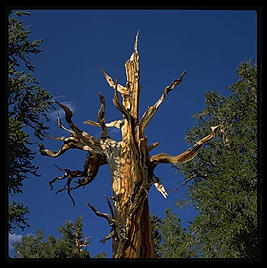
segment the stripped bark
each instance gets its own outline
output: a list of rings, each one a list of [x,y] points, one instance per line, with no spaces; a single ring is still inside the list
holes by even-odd
[[[67,169],[58,168],[65,172],[63,176],[55,177],[50,183],[51,187],[58,180],[67,179],[66,185],[57,192],[66,190],[75,205],[71,191],[88,184],[96,177],[100,165],[108,164],[110,168],[113,197],[107,200],[111,215],[100,212],[88,203],[89,208],[98,216],[105,218],[112,230],[100,241],[104,242],[108,239],[113,239],[112,245],[114,258],[154,258],[149,212],[148,195],[152,183],[165,199],[168,194],[167,193],[159,178],[154,175],[154,170],[157,165],[163,163],[180,164],[191,160],[196,156],[203,144],[207,143],[214,137],[217,126],[212,128],[211,134],[203,138],[191,148],[176,156],[171,156],[165,153],[157,154],[150,157],[149,152],[157,146],[159,142],[148,145],[148,140],[144,133],[147,126],[168,94],[181,83],[186,72],[184,72],[165,89],[157,102],[147,109],[139,121],[139,99],[140,89],[139,80],[140,76],[139,72],[138,33],[135,40],[134,50],[130,58],[126,61],[125,66],[127,81],[125,87],[116,82],[101,68],[107,82],[114,90],[113,104],[122,113],[122,118],[105,124],[105,101],[102,93],[99,94],[100,104],[98,115],[98,122],[88,120],[83,123],[102,128],[101,138],[96,138],[81,130],[71,121],[72,113],[68,107],[56,102],[65,111],[65,119],[71,129],[65,128],[62,124],[61,120],[58,116],[58,126],[69,133],[69,137],[49,137],[55,140],[63,141],[62,147],[57,151],[49,150],[40,145],[40,153],[55,158],[70,149],[80,149],[88,152],[83,171],[71,171]],[[120,141],[112,140],[108,134],[108,127],[115,127],[121,130],[122,137]],[[76,186],[71,187],[73,177],[85,177],[76,182]]]

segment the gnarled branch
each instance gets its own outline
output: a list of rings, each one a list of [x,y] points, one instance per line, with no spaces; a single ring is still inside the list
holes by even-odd
[[[71,195],[70,191],[86,185],[90,183],[96,176],[98,172],[100,166],[107,163],[105,159],[101,155],[97,154],[93,154],[89,151],[84,165],[84,167],[83,171],[78,170],[72,171],[68,169],[63,169],[55,165],[58,169],[65,172],[63,176],[58,177],[60,176],[54,178],[54,179],[49,182],[52,191],[53,185],[57,180],[61,180],[67,178],[67,181],[64,187],[56,192],[56,194],[65,190],[66,190],[72,201],[74,206],[75,206],[75,202],[72,196]],[[76,177],[85,177],[84,179],[80,179],[77,181],[77,185],[75,187],[71,187],[71,183],[73,178],[75,178]]]
[[[60,177],[56,177],[52,180],[49,183],[52,191],[53,187],[52,184],[57,180],[59,180],[67,178],[67,181],[65,185],[62,189],[59,189],[56,193],[56,194],[65,190],[67,190],[67,192],[72,201],[73,205],[74,206],[75,206],[75,202],[70,192],[71,190],[70,185],[73,178],[73,176],[72,172],[68,169],[64,169],[60,168],[56,165],[55,166],[60,170],[65,171],[65,173],[64,175]]]
[[[100,212],[95,209],[92,205],[87,202],[88,207],[91,208],[91,209],[97,216],[105,218],[108,222],[111,227],[114,228],[115,221],[109,214]]]
[[[130,121],[130,115],[124,106],[124,105],[121,104],[120,101],[117,88],[117,83],[116,83],[114,91],[114,94],[113,103],[118,110],[123,114],[128,121]]]
[[[116,120],[109,123],[106,123],[105,126],[108,127],[115,127],[119,129],[121,129],[121,128],[123,124],[123,120]],[[85,121],[82,123],[98,127],[101,127],[101,125],[97,122],[90,120],[86,120],[88,121]]]
[[[168,86],[164,89],[163,93],[158,101],[152,106],[147,109],[141,118],[140,123],[140,130],[143,134],[146,127],[157,111],[159,107],[164,100],[167,94],[172,90],[178,85],[181,83],[183,78],[186,73],[185,71],[184,71],[177,80],[174,81]]]
[[[105,101],[104,97],[100,91],[99,96],[100,102],[101,104],[100,109],[98,113],[98,122],[100,125],[102,129],[101,136],[102,140],[103,139],[109,138],[107,131],[107,127],[106,126],[104,117],[105,113]]]
[[[202,145],[206,143],[215,137],[215,130],[219,127],[217,126],[213,127],[211,127],[212,131],[212,133],[203,138],[195,144],[195,145],[184,152],[183,153],[176,156],[171,156],[165,153],[163,153],[157,154],[151,157],[150,161],[154,169],[157,164],[164,163],[171,163],[175,165],[185,163],[191,160],[198,154],[199,150],[202,146]]]
[[[152,144],[148,146],[148,150],[150,151],[156,147],[161,143],[157,142],[154,142],[156,143],[152,143]]]
[[[67,138],[63,137],[55,137],[47,136],[50,138],[56,140],[61,140],[65,143],[64,144],[58,151],[54,151],[47,149],[44,148],[44,145],[39,145],[39,149],[41,153],[41,154],[46,155],[52,157],[56,157],[62,154],[67,150],[70,148],[75,148],[100,154],[103,153],[102,148],[101,148],[99,139],[96,138],[91,136],[87,133],[83,131],[82,131],[77,127],[75,125],[71,120],[72,114],[71,110],[66,106],[56,101],[55,102],[64,110],[65,114],[65,118],[67,122],[71,128],[71,130],[65,128],[62,124],[59,114],[57,114],[58,122],[58,126],[71,134],[71,136]]]
[[[77,131],[78,133],[82,132],[72,121],[71,119],[73,114],[72,115],[72,111],[66,106],[56,101],[54,102],[63,109],[65,113],[65,119],[66,121],[76,134]]]
[[[39,145],[39,150],[42,155],[44,155],[52,157],[57,157],[62,154],[70,148],[74,148],[75,147],[74,143],[73,143],[68,139],[70,138],[65,138],[64,140],[64,144],[58,151],[54,151],[47,149],[46,150],[43,144]]]
[[[112,87],[115,91],[116,83],[113,82],[112,78],[108,75],[106,73],[102,67],[100,67],[100,69],[102,72],[107,82],[110,86],[111,87]],[[119,84],[117,84],[117,87],[118,92],[120,92],[122,94],[128,94],[128,92],[127,88]]]

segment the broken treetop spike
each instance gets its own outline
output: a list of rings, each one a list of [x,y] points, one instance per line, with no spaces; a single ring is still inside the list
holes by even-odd
[[[134,49],[136,52],[137,50],[138,41],[139,33],[139,29],[138,29],[135,40]]]

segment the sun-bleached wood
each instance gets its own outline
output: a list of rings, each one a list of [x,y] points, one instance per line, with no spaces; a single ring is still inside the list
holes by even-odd
[[[113,196],[107,199],[111,215],[98,211],[91,203],[87,204],[95,215],[105,218],[110,226],[111,231],[100,241],[104,242],[109,239],[113,239],[112,243],[113,251],[113,258],[154,258],[148,199],[149,189],[153,184],[165,199],[168,195],[160,179],[154,175],[155,167],[160,164],[180,164],[192,160],[197,154],[202,146],[214,138],[217,126],[212,128],[211,134],[201,139],[192,147],[181,154],[174,156],[163,153],[150,156],[150,151],[160,144],[156,142],[149,145],[148,140],[144,133],[146,127],[153,117],[168,94],[181,84],[186,73],[185,71],[165,89],[157,102],[146,110],[139,121],[140,83],[138,44],[139,33],[137,33],[132,54],[125,64],[127,82],[124,86],[115,81],[101,68],[104,77],[108,84],[114,91],[113,105],[120,111],[122,118],[109,123],[105,123],[105,100],[103,94],[99,93],[100,107],[96,121],[88,120],[83,123],[101,128],[101,138],[96,138],[81,130],[72,122],[72,113],[68,107],[60,103],[56,102],[65,112],[65,119],[71,129],[64,128],[58,115],[58,126],[69,133],[69,137],[47,137],[64,143],[59,150],[55,151],[47,149],[40,145],[41,154],[52,157],[58,157],[70,149],[79,149],[88,152],[85,161],[83,170],[72,171],[68,169],[56,167],[60,170],[64,171],[64,175],[56,177],[49,183],[53,190],[53,184],[58,180],[67,179],[66,185],[56,192],[66,190],[75,206],[75,203],[71,191],[88,184],[94,180],[101,166],[108,164],[110,169],[112,190]],[[108,134],[108,127],[117,127],[121,132],[121,141],[114,141]],[[74,177],[83,178],[76,181],[76,185],[71,186]]]

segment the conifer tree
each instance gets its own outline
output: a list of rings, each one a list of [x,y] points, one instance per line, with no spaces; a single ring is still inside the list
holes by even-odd
[[[209,146],[199,153],[199,157],[190,162],[184,164],[179,167],[186,179],[183,185],[191,181],[188,190],[192,203],[199,212],[190,227],[191,233],[194,239],[195,249],[201,257],[256,258],[259,251],[258,246],[258,237],[259,231],[257,217],[257,189],[258,185],[257,176],[257,72],[256,63],[252,60],[240,64],[236,72],[239,78],[234,84],[228,87],[229,96],[223,96],[213,91],[205,93],[204,110],[194,115],[198,125],[187,131],[186,138],[190,144],[205,134],[209,126],[218,125],[220,130],[215,138],[210,142]]]
[[[192,250],[192,246],[193,240],[191,236],[187,231],[186,228],[182,227],[182,221],[176,213],[172,213],[171,209],[169,207],[165,212],[165,218],[161,219],[155,216],[152,217],[152,222],[153,238],[155,255],[160,258],[190,258],[195,254]]]
[[[43,40],[38,40],[30,41],[30,32],[19,18],[25,15],[30,15],[30,13],[20,11],[11,13],[10,10],[8,22],[8,79],[7,83],[8,115],[8,142],[7,153],[8,191],[12,196],[22,192],[23,180],[31,174],[38,177],[38,167],[32,164],[34,153],[31,146],[33,141],[29,138],[32,132],[38,139],[42,139],[47,128],[46,123],[48,120],[47,113],[52,107],[52,98],[46,90],[42,88],[33,76],[33,72],[35,68],[32,63],[30,55],[38,54],[42,51],[39,47]],[[9,204],[9,220],[8,229],[11,231],[18,227],[22,229],[28,226],[27,220],[25,216],[30,210],[21,203],[13,202]]]
[[[83,225],[81,217],[78,217],[74,223],[67,220],[65,224],[57,229],[62,234],[62,238],[56,238],[50,235],[46,241],[44,239],[43,232],[37,229],[35,235],[30,234],[23,236],[21,241],[18,241],[13,244],[16,253],[15,257],[20,258],[61,258],[59,259],[68,258],[73,258],[86,259],[90,258],[89,251],[85,248],[89,245],[88,238],[83,235],[82,227]]]

